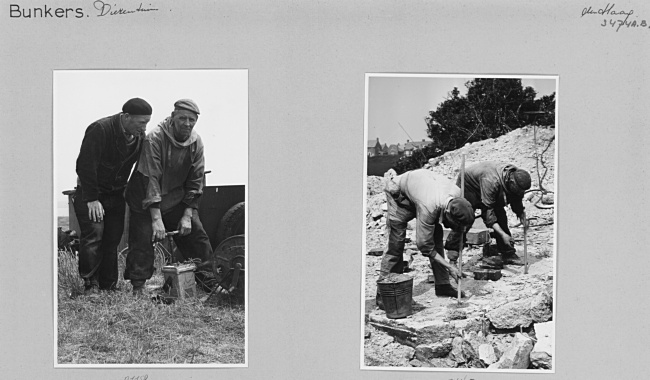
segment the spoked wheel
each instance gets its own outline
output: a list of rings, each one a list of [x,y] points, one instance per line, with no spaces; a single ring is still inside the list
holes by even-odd
[[[235,235],[224,240],[213,252],[212,257],[213,273],[218,283],[227,291],[231,294],[243,297],[244,293],[245,253],[245,239],[244,235]]]

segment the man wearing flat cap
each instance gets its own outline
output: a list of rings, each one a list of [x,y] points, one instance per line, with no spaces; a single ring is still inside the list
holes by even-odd
[[[465,187],[464,196],[470,203],[474,210],[480,209],[482,219],[487,227],[493,229],[498,249],[504,264],[523,265],[523,261],[517,256],[512,235],[509,229],[505,206],[509,204],[512,210],[523,225],[527,222],[524,217],[523,197],[526,190],[531,188],[531,178],[528,172],[513,165],[491,161],[485,161],[468,166],[465,171]],[[458,257],[458,251],[461,235],[452,231],[447,240],[445,246],[449,259],[454,263]],[[461,179],[459,174],[456,184],[460,186]]]
[[[444,259],[443,238],[443,226],[460,231],[473,223],[474,213],[468,201],[460,197],[460,188],[451,181],[428,170],[420,169],[406,172],[398,176],[393,176],[394,171],[389,171],[385,189],[388,215],[386,221],[389,236],[388,247],[382,258],[378,283],[391,273],[403,273],[403,255],[407,225],[410,220],[416,217],[416,245],[422,255],[429,258],[433,272],[436,296],[457,297],[457,290],[450,282],[450,276],[457,281],[462,274]],[[377,304],[382,308],[380,295],[377,293]]]
[[[96,121],[87,127],[76,163],[78,178],[73,201],[76,216],[81,229],[79,260],[79,272],[84,281],[85,293],[94,293],[97,289],[114,290],[118,279],[117,249],[124,229],[125,201],[123,194],[132,168],[140,154],[146,127],[151,118],[152,108],[144,99],[134,98],[127,101],[122,108],[122,112]]]
[[[199,219],[197,210],[199,197],[202,195],[204,171],[204,146],[200,137],[194,129],[200,113],[197,104],[189,99],[181,99],[174,103],[174,111],[146,136],[138,164],[127,186],[126,199],[130,209],[129,234],[129,252],[127,256],[124,278],[130,280],[135,294],[144,293],[144,284],[154,273],[154,253],[152,243],[164,239],[167,232],[179,231],[172,237],[184,259],[195,258],[205,261],[209,258],[212,250],[208,237]]]

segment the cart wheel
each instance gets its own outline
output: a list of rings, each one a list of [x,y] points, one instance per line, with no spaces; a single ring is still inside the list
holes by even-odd
[[[213,272],[215,279],[219,282],[227,280],[223,287],[235,286],[234,294],[238,296],[243,296],[245,283],[244,279],[245,263],[245,235],[235,235],[223,241],[214,251],[211,258]],[[237,282],[234,284],[233,272],[237,266],[239,263],[239,272]]]
[[[245,232],[245,202],[239,202],[233,206],[225,213],[220,222],[217,231],[217,241],[220,242],[234,235],[243,235]]]

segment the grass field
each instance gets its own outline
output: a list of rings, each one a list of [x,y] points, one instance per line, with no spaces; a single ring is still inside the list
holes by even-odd
[[[179,300],[169,305],[153,302],[149,296],[132,296],[130,284],[121,278],[118,284],[119,290],[113,292],[103,291],[93,295],[83,295],[83,283],[78,274],[76,257],[68,252],[60,251],[58,259],[58,364],[243,364],[245,360],[245,311],[241,300],[231,299],[226,295],[213,295],[208,303],[202,303],[199,298],[206,294],[197,289],[200,297],[187,300]],[[146,285],[162,285],[163,278],[160,272],[161,261],[158,257],[156,264],[156,272]],[[120,273],[123,273],[124,259],[120,256]]]

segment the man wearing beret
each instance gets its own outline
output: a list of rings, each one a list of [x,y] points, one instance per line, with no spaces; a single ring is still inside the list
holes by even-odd
[[[79,261],[79,272],[84,281],[85,293],[94,293],[97,289],[114,290],[118,279],[117,248],[121,239],[124,227],[125,205],[124,192],[130,172],[140,153],[146,127],[151,118],[152,108],[144,99],[134,98],[127,101],[122,108],[122,112],[96,121],[87,127],[76,163],[78,182],[73,199],[74,209],[81,229]]]
[[[450,282],[450,276],[457,281],[462,274],[444,259],[442,223],[445,227],[458,231],[472,225],[474,218],[474,213],[470,204],[465,199],[460,197],[460,189],[451,181],[428,170],[418,169],[395,176],[389,175],[385,189],[388,215],[386,224],[389,231],[388,248],[382,258],[378,283],[391,273],[403,273],[403,253],[405,242],[407,223],[416,217],[416,245],[422,255],[429,258],[434,277],[436,296],[457,297],[457,290]],[[377,293],[377,305],[382,308],[380,295]]]
[[[523,265],[523,261],[517,256],[512,235],[508,227],[508,219],[504,208],[509,203],[512,210],[520,220],[522,224],[526,223],[524,216],[524,207],[522,202],[525,191],[531,187],[531,178],[528,172],[510,164],[489,161],[485,161],[468,166],[465,171],[465,187],[464,196],[470,203],[474,210],[481,209],[481,216],[486,226],[493,229],[497,244],[497,248],[504,264]],[[448,250],[447,254],[452,263],[458,259],[458,249],[461,235],[452,231],[449,236],[445,245]],[[459,174],[456,184],[460,186],[461,179]]]
[[[205,261],[209,258],[212,250],[208,237],[199,219],[197,210],[199,198],[202,194],[204,171],[204,147],[201,139],[194,129],[200,113],[197,104],[189,99],[182,99],[175,102],[173,112],[146,136],[138,164],[127,186],[126,199],[130,209],[129,234],[129,252],[127,256],[124,278],[130,280],[135,294],[143,293],[146,280],[152,277],[154,270],[154,253],[152,243],[164,239],[166,232],[179,231],[173,238],[184,259],[195,258]]]

